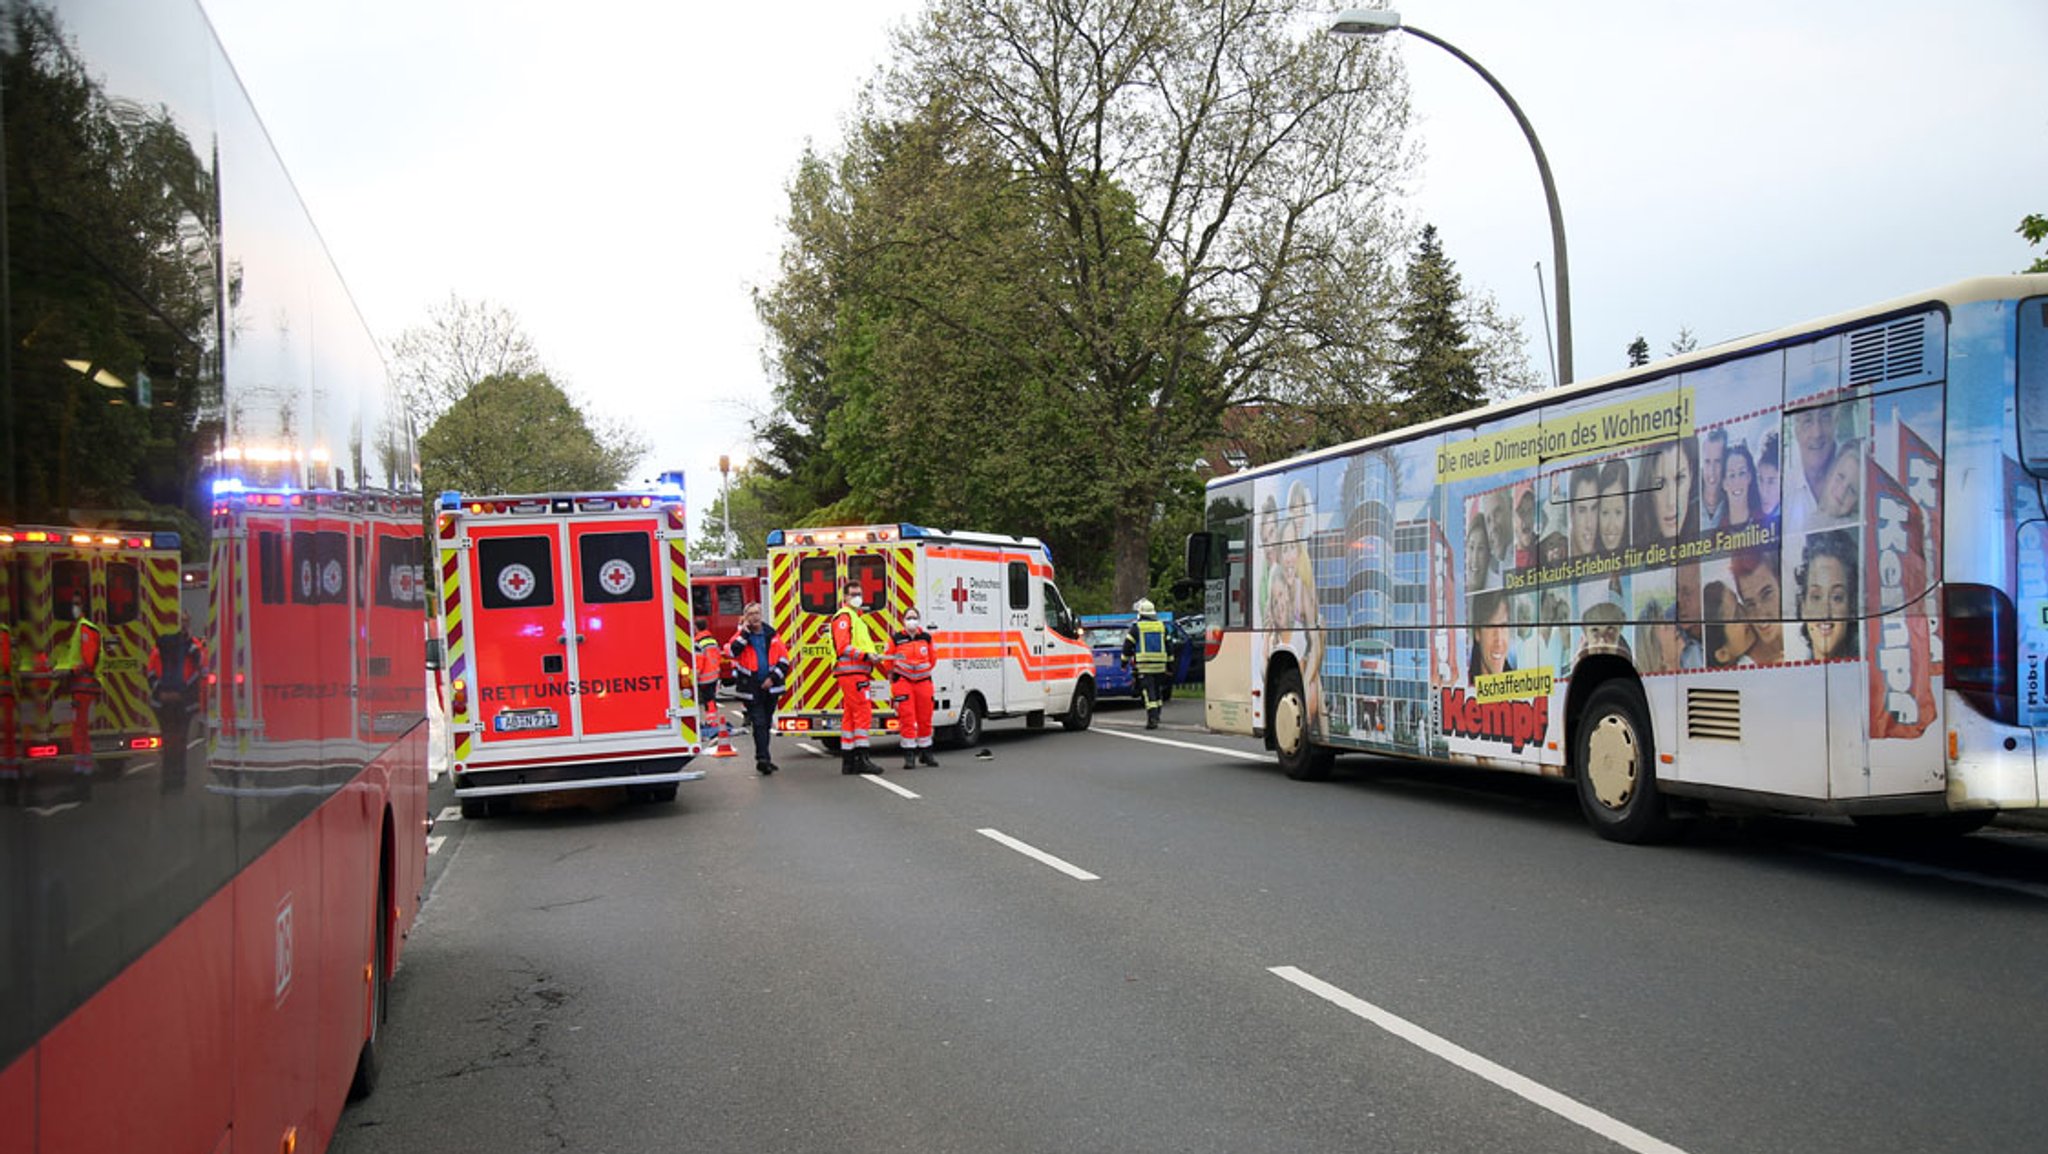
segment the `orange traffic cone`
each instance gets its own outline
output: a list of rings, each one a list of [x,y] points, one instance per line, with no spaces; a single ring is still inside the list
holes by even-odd
[[[711,756],[717,758],[727,758],[738,756],[730,740],[732,729],[729,723],[723,718],[722,714],[713,713],[713,718],[718,728],[718,744]]]

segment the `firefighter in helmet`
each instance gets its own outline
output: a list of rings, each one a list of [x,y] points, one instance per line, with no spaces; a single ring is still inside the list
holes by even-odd
[[[835,660],[834,675],[840,692],[842,715],[842,774],[882,773],[882,768],[873,762],[869,752],[869,732],[872,722],[871,684],[874,672],[884,656],[884,632],[866,615],[862,588],[856,580],[844,582],[841,605],[831,622],[831,636]]]
[[[1127,631],[1123,647],[1124,664],[1134,667],[1147,712],[1146,730],[1158,728],[1170,661],[1169,640],[1166,626],[1158,617],[1153,602],[1142,597],[1132,606],[1138,617]]]

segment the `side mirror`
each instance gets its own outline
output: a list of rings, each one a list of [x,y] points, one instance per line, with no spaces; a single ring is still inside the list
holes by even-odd
[[[1190,534],[1186,539],[1185,558],[1186,579],[1197,584],[1211,580],[1210,560],[1214,550],[1214,535],[1205,531]]]
[[[425,660],[426,668],[436,670],[443,669],[445,661],[445,642],[439,638],[431,638],[426,641]]]

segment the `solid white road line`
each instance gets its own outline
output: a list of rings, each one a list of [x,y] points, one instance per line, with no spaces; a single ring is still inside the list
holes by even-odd
[[[1428,1052],[1630,1150],[1646,1154],[1683,1154],[1682,1150],[1446,1040],[1390,1012],[1373,1005],[1292,966],[1268,967],[1271,973],[1302,988]]]
[[[460,805],[452,805],[443,808],[435,818],[436,823],[462,820]]]
[[[994,829],[985,828],[976,831],[980,834],[1079,880],[1101,880],[1097,876]]]
[[[427,852],[430,856],[437,853],[447,839],[446,836],[432,836],[427,839],[426,847]]]
[[[1243,759],[1270,763],[1274,760],[1271,754],[1241,751],[1192,742],[1155,737],[1137,733],[1127,733],[1105,728],[1091,728],[1088,732],[1104,735],[1221,755]]]
[[[868,774],[861,774],[871,783],[895,793],[907,799],[919,799],[920,795],[878,775]]]
[[[828,756],[825,750],[814,743],[800,741],[796,743],[798,747],[816,756],[822,757]]]

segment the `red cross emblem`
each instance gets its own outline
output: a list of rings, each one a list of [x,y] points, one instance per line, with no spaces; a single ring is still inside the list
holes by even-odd
[[[804,580],[802,588],[806,601],[816,605],[831,605],[834,600],[834,579],[828,567],[821,566],[813,569]]]
[[[950,600],[955,604],[956,612],[964,612],[969,595],[963,578],[956,577],[955,585],[949,595]]]
[[[137,590],[131,585],[122,581],[110,580],[107,585],[106,593],[109,617],[115,621],[130,620],[136,615],[134,611],[137,598]]]
[[[885,589],[885,581],[883,575],[878,569],[870,567],[861,570],[855,577],[865,601],[871,605],[878,605]]]

